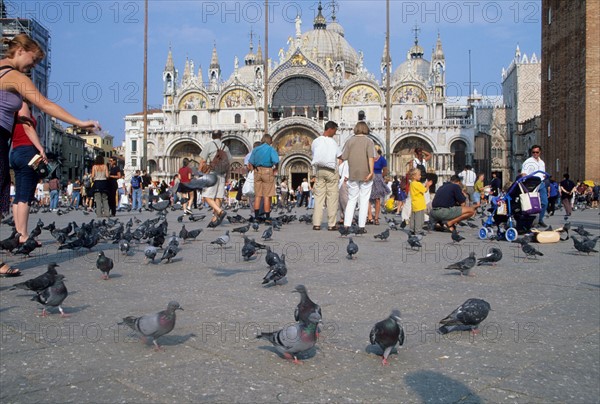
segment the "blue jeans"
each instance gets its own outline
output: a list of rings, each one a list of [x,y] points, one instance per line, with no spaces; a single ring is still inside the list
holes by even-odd
[[[50,209],[56,209],[58,208],[59,196],[59,191],[57,190],[51,190],[50,193]]]
[[[70,207],[75,207],[75,209],[78,209],[80,202],[80,200],[81,196],[80,191],[73,191],[72,196]]]
[[[134,189],[136,188],[132,189],[132,209],[134,210],[138,210],[142,208],[142,189],[140,188]]]
[[[547,186],[546,188],[542,182],[542,186],[539,189],[539,193],[541,205],[541,211],[539,214],[539,222],[543,222],[543,219],[546,213],[546,212],[548,205],[548,199]]]
[[[19,146],[11,150],[10,155],[10,164],[14,171],[15,177],[15,183],[16,193],[13,201],[14,205],[20,202],[28,203],[35,200],[35,189],[38,181],[38,177],[34,170],[28,166],[29,161],[34,157],[38,150],[33,146]]]

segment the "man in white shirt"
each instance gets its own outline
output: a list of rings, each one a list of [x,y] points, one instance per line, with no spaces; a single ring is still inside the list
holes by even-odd
[[[472,201],[472,197],[474,190],[474,185],[477,179],[477,175],[470,165],[466,165],[463,171],[458,175],[461,179],[467,190],[467,196],[470,204]]]
[[[311,165],[316,169],[317,176],[313,192],[315,200],[315,210],[313,214],[313,230],[320,230],[322,219],[324,206],[327,205],[328,223],[328,230],[333,231],[337,230],[336,224],[339,195],[339,177],[337,168],[338,164],[338,156],[341,154],[337,143],[333,138],[336,133],[338,126],[336,122],[330,121],[326,123],[323,135],[316,139],[312,143],[312,151],[313,157]]]
[[[530,152],[532,156],[524,161],[521,174],[524,175],[530,175],[538,171],[535,175],[541,179],[542,183],[539,189],[539,193],[541,205],[541,212],[539,213],[538,224],[541,227],[547,227],[543,220],[548,204],[548,195],[547,188],[544,183],[546,177],[545,172],[545,162],[540,158],[541,152],[541,146],[537,145],[533,145]]]

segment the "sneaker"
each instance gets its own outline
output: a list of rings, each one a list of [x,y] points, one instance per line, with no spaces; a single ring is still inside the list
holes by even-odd
[[[545,228],[549,226],[542,221],[541,220],[538,224],[538,227],[543,227]]]
[[[362,227],[359,227],[357,231],[356,230],[356,235],[364,234],[368,233],[367,232],[366,228]]]

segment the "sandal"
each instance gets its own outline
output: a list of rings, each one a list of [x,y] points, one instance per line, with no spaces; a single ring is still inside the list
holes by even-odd
[[[453,232],[455,228],[454,226],[449,226],[447,222],[442,222],[442,227],[444,232]]]
[[[374,222],[375,225],[379,225],[380,224],[379,219],[375,219]]]
[[[316,225],[311,228],[316,231],[320,231],[321,229],[321,227]]]
[[[371,219],[368,219],[366,222],[367,225],[373,225],[374,223],[375,222]]]
[[[7,267],[6,271],[0,273],[0,278],[17,277],[22,275],[21,271],[19,269],[13,268],[4,263],[0,263],[0,269]]]

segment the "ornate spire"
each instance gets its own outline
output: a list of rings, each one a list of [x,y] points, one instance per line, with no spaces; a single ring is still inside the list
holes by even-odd
[[[442,43],[439,31],[438,33],[435,50],[434,57],[436,59],[441,60],[445,60],[445,56],[442,47]]]
[[[422,47],[418,44],[418,33],[421,29],[415,24],[415,27],[412,29],[415,33],[415,37],[414,44],[409,51],[408,58],[411,59],[420,59],[424,56],[424,51]]]
[[[212,69],[220,69],[220,66],[217,53],[216,47],[216,43],[215,41],[213,48],[210,67]]]
[[[183,75],[183,80],[186,81],[190,78],[190,62],[188,58],[186,56],[186,60]]]
[[[249,33],[250,39],[249,52],[245,57],[244,61],[246,66],[247,65],[254,65],[255,63],[256,57],[253,52],[253,40],[254,34],[251,28],[250,35]]]
[[[260,40],[259,38],[258,43],[258,47],[256,57],[256,63],[258,64],[262,64],[263,62],[263,55]]]
[[[314,24],[313,26],[315,30],[320,29],[326,29],[327,23],[326,25],[326,20],[322,13],[323,8],[321,2],[319,0],[318,13],[314,20]]]
[[[175,70],[174,65],[172,54],[171,45],[169,45],[169,48],[167,60],[165,68],[165,71],[173,71]]]
[[[203,83],[203,76],[202,67],[203,66],[199,65],[197,76],[198,80],[199,83]]]
[[[331,1],[332,17],[331,15],[332,21],[334,21],[336,20],[336,9],[337,5],[335,0],[333,0]]]
[[[518,43],[516,48],[515,55],[515,62],[520,62],[521,57],[521,53],[520,48]]]

